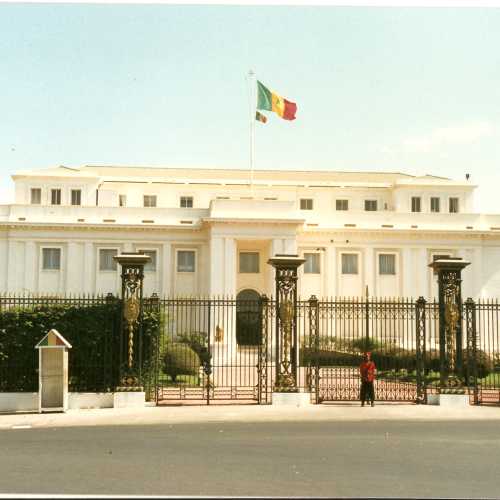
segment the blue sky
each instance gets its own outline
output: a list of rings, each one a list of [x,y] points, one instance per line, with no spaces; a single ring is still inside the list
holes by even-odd
[[[267,125],[256,123],[256,168],[402,171],[417,174],[431,173],[462,179],[468,172],[481,187],[478,196],[482,212],[500,212],[496,194],[500,181],[500,9],[346,7],[324,6],[215,6],[52,4],[0,4],[0,202],[8,202],[13,194],[10,173],[59,165],[109,164],[167,166],[249,167],[249,110],[247,74],[250,67],[267,86],[298,105],[297,119],[291,123],[270,115]]]

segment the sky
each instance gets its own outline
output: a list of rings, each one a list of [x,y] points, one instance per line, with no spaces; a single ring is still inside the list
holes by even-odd
[[[13,184],[9,177],[15,172],[64,165],[127,165],[187,167],[250,168],[250,104],[249,68],[269,88],[298,105],[296,121],[285,121],[269,112],[267,124],[255,123],[255,169],[397,171],[418,175],[431,174],[462,180],[467,172],[478,186],[477,209],[489,213],[500,213],[497,191],[500,186],[500,8],[447,8],[227,5],[0,4],[0,204],[13,202]]]

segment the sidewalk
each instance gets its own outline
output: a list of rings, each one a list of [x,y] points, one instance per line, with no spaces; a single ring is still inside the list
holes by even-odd
[[[295,407],[263,405],[231,405],[148,407],[132,409],[104,409],[70,410],[66,413],[46,413],[0,414],[0,430],[16,428],[47,428],[81,426],[157,425],[168,424],[172,425],[239,422],[256,423],[261,422],[298,421],[302,422],[331,421],[416,420],[420,421],[467,420],[500,420],[500,407],[484,407],[471,406],[459,409],[436,406],[385,404],[381,403],[373,407],[361,407],[357,405],[313,405],[306,407]]]

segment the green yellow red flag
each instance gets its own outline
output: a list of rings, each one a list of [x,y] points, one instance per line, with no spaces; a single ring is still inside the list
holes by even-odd
[[[275,112],[280,117],[286,120],[294,120],[297,109],[296,103],[291,102],[265,87],[260,81],[257,81],[257,109]]]

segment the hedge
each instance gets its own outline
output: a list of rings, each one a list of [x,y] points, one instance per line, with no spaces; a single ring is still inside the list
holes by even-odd
[[[317,351],[309,348],[301,348],[300,362],[302,366],[313,365],[318,364],[323,367],[334,366],[343,366],[358,367],[362,361],[362,355],[359,353],[353,353],[331,350],[321,349]],[[416,352],[413,350],[407,350],[394,348],[389,350],[372,351],[372,358],[376,365],[379,371],[393,370],[397,370],[416,371]],[[476,352],[477,366],[477,374],[478,378],[483,378],[489,375],[493,370],[493,360],[483,351],[479,350]],[[435,350],[426,351],[425,364],[426,375],[431,371],[436,372],[440,372],[440,362],[439,351]],[[463,352],[463,358],[464,372],[467,373],[468,361],[466,348]]]
[[[0,392],[38,391],[38,352],[34,348],[52,327],[57,329],[72,346],[69,353],[69,391],[92,392],[111,391],[118,384],[119,368],[120,322],[120,301],[115,300],[91,305],[71,304],[43,305],[28,308],[18,308],[0,311]],[[154,346],[159,329],[157,314],[149,312],[144,314],[142,348],[143,373],[149,374],[153,367]]]

